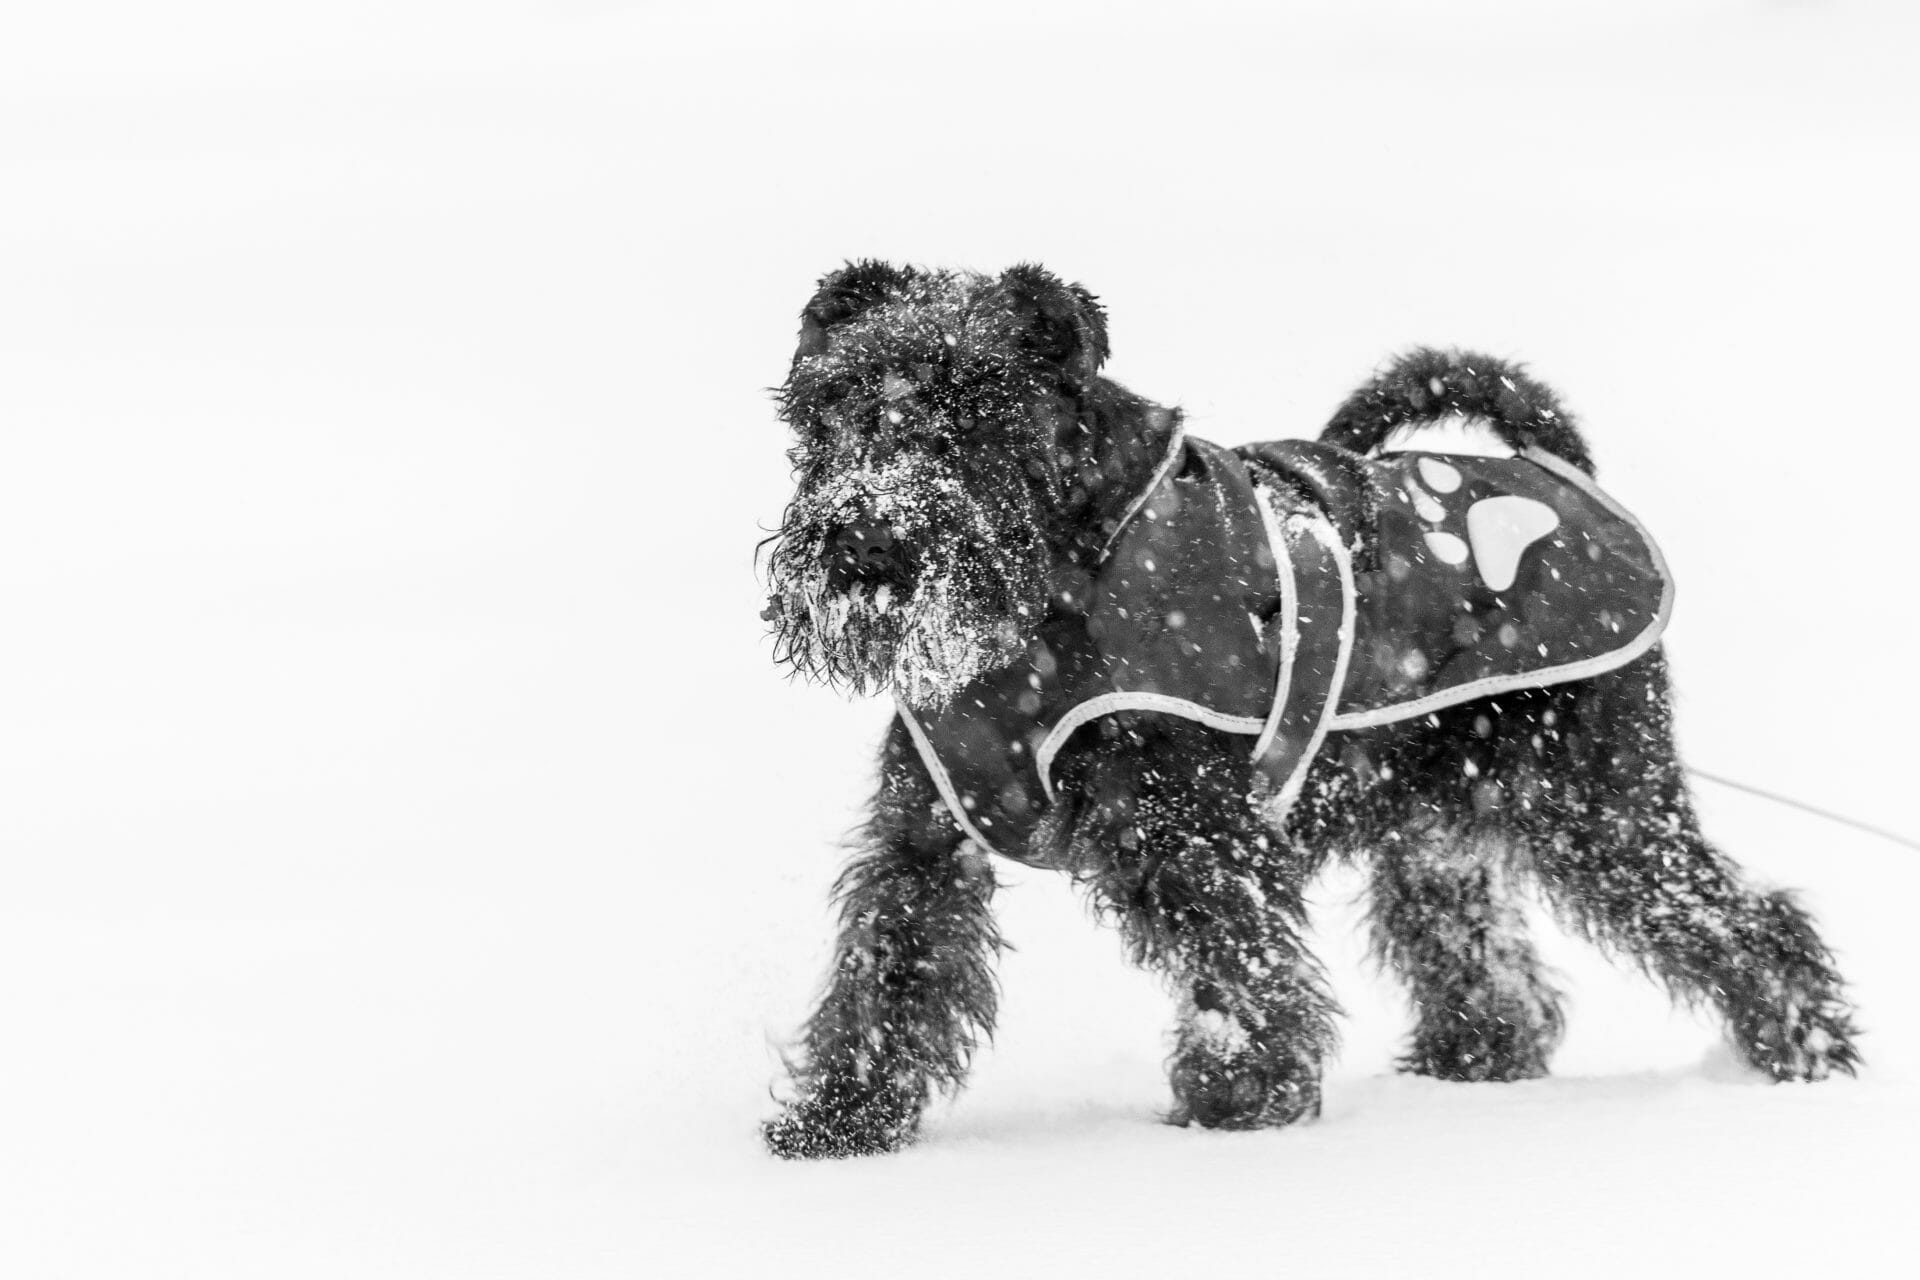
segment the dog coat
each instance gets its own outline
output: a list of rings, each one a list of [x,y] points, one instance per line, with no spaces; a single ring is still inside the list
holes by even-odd
[[[939,711],[898,711],[962,830],[988,850],[1026,862],[1028,837],[1054,795],[1053,761],[1071,736],[1120,711],[1182,716],[1248,738],[1248,750],[1273,785],[1274,819],[1283,823],[1328,733],[1391,723],[1485,696],[1585,678],[1622,666],[1654,646],[1670,615],[1674,590],[1663,557],[1639,523],[1574,466],[1538,450],[1505,459],[1410,452],[1367,458],[1323,444],[1287,440],[1227,450],[1202,440],[1176,437],[1161,472],[1122,522],[1073,608],[1049,619],[1020,659],[971,683]]]

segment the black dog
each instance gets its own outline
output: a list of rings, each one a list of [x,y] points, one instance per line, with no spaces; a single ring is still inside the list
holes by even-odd
[[[1029,265],[993,277],[860,262],[828,276],[803,313],[799,348],[780,397],[799,485],[770,554],[778,657],[806,675],[899,700],[861,850],[837,884],[842,925],[831,980],[792,1065],[796,1095],[764,1135],[780,1156],[839,1156],[892,1150],[912,1140],[932,1091],[957,1088],[996,1011],[990,853],[1071,872],[1121,929],[1135,959],[1166,972],[1181,1000],[1170,1070],[1175,1123],[1232,1128],[1282,1125],[1316,1112],[1336,1007],[1302,938],[1304,886],[1329,855],[1362,859],[1371,873],[1374,949],[1409,982],[1418,1019],[1402,1069],[1454,1081],[1506,1081],[1542,1075],[1563,1028],[1559,1001],[1526,935],[1518,894],[1537,885],[1567,925],[1659,977],[1676,998],[1716,1007],[1744,1060],[1776,1080],[1812,1080],[1857,1067],[1850,1006],[1814,924],[1786,893],[1754,891],[1701,835],[1673,745],[1666,667],[1657,641],[1672,595],[1656,548],[1591,482],[1588,449],[1547,388],[1484,356],[1416,351],[1342,406],[1321,440],[1226,450],[1184,437],[1179,416],[1096,374],[1108,353],[1105,316],[1092,295]],[[1509,460],[1380,453],[1392,433],[1451,415],[1487,426],[1519,455]]]

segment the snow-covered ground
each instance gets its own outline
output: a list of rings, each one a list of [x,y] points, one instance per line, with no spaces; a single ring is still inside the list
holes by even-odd
[[[1670,643],[1695,763],[1911,833],[1920,708],[1915,540],[1916,26],[1905,3],[1042,4],[327,3],[47,4],[0,20],[0,1273],[10,1277],[569,1277],[685,1275],[1888,1275],[1902,1272],[1920,1105],[1913,943],[1920,856],[1729,791],[1703,792],[1710,828],[1758,877],[1804,887],[1858,988],[1870,1065],[1860,1081],[1772,1089],[1731,1068],[1711,1027],[1572,943],[1555,947],[1575,1000],[1555,1079],[1508,1087],[1451,1087],[1392,1076],[1400,997],[1359,964],[1350,880],[1320,887],[1320,932],[1351,1020],[1317,1125],[1231,1136],[1160,1127],[1168,1001],[1054,878],[1008,868],[1005,1020],[970,1089],[905,1156],[815,1167],[773,1163],[756,1145],[779,1040],[804,1016],[830,938],[825,899],[886,712],[785,681],[763,642],[751,548],[784,500],[783,442],[768,403],[814,277],[852,255],[993,268],[1034,258],[1100,292],[1111,309],[1116,375],[1222,442],[1308,433],[1385,352],[1421,341],[1524,357],[1585,416],[1611,489],[1660,535],[1682,587]]]

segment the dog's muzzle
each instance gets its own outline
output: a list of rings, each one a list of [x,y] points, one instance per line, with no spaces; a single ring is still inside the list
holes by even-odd
[[[842,593],[857,583],[906,585],[909,576],[907,559],[904,547],[889,525],[881,523],[852,523],[834,530],[827,542],[828,589]]]

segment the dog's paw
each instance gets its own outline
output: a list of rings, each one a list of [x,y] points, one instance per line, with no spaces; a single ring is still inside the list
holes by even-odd
[[[788,1106],[781,1115],[762,1124],[762,1137],[770,1153],[783,1159],[835,1159],[890,1153],[911,1144],[917,1137],[917,1121],[807,1103]]]
[[[1545,1026],[1532,1019],[1491,1015],[1470,1018],[1456,1013],[1417,1031],[1409,1051],[1395,1062],[1399,1071],[1454,1082],[1507,1082],[1544,1077],[1549,1073],[1549,1058],[1559,1039],[1560,1029],[1557,1018]]]
[[[1853,1038],[1858,1034],[1849,1005],[1836,998],[1790,1005],[1783,1017],[1754,1020],[1731,1031],[1735,1049],[1755,1068],[1777,1082],[1824,1080],[1836,1074],[1855,1075],[1861,1060]]]
[[[1169,1074],[1177,1105],[1167,1118],[1170,1124],[1215,1129],[1251,1129],[1283,1126],[1319,1114],[1321,1105],[1319,1070],[1315,1065],[1286,1055],[1261,1055],[1253,1052],[1220,1054],[1205,1048],[1190,1046],[1177,1053]]]

